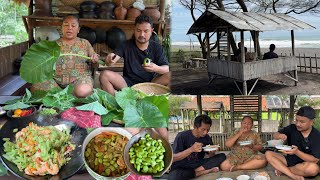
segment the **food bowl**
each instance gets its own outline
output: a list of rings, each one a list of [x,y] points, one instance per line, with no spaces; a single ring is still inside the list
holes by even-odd
[[[21,109],[22,111],[27,110],[32,110],[32,113],[24,116],[16,117],[14,115],[15,110],[16,110],[18,109],[13,110],[9,110],[7,113],[7,116],[11,119],[26,119],[28,117],[35,115],[36,111],[37,111],[36,107],[32,106],[31,107],[23,109]]]
[[[124,159],[127,166],[130,171],[135,174],[140,175],[151,175],[155,177],[161,177],[170,167],[172,163],[173,159],[173,152],[171,147],[167,140],[166,140],[151,128],[146,128],[139,133],[132,137],[127,144],[125,148],[124,155]],[[148,133],[153,139],[162,141],[162,144],[165,150],[164,157],[164,167],[162,171],[155,173],[148,173],[138,172],[134,166],[134,165],[130,163],[130,155],[129,157],[130,148],[141,139],[141,138],[146,136]]]
[[[143,83],[135,84],[135,85],[131,87],[136,90],[144,93],[150,95],[161,95],[170,93],[170,89],[168,87],[155,83],[151,83],[147,82],[149,83]]]
[[[86,148],[91,139],[102,133],[107,132],[116,133],[126,137],[130,140],[132,136],[128,131],[122,128],[117,128],[105,127],[101,127],[103,128],[98,128],[94,130],[90,133],[88,135],[85,139],[82,146],[82,153],[81,155],[84,162],[86,168],[90,175],[96,179],[101,179],[105,180],[114,179],[124,179],[130,175],[130,171],[123,175],[118,177],[109,177],[101,175],[96,172],[92,169],[90,167],[88,163],[85,158]]]
[[[252,140],[248,140],[246,141],[238,141],[239,145],[242,146],[246,146],[252,144]]]
[[[238,175],[236,179],[239,180],[249,180],[250,178],[250,176],[246,175],[239,175],[239,177]]]
[[[266,176],[258,175],[253,179],[256,180],[268,180],[268,178]]]
[[[292,146],[284,145],[278,145],[274,147],[278,149],[278,150],[282,150],[287,151],[292,149]]]
[[[1,108],[3,107],[0,107],[0,118],[4,116],[6,113],[6,111]]]
[[[283,145],[283,140],[269,140],[268,142],[267,140],[268,147],[274,147],[278,145]]]
[[[24,179],[42,180],[45,179],[66,179],[72,176],[77,172],[83,167],[83,161],[81,157],[81,146],[87,134],[86,130],[81,128],[74,123],[61,119],[56,118],[52,119],[46,118],[42,116],[30,116],[22,121],[7,121],[0,130],[0,157],[4,166],[12,173],[17,176]],[[16,140],[15,139],[16,132],[12,131],[17,128],[19,131],[29,125],[32,122],[40,126],[54,126],[62,124],[66,124],[71,127],[70,131],[71,137],[71,143],[75,145],[75,149],[70,153],[69,157],[71,158],[69,162],[60,168],[59,173],[53,176],[52,175],[40,176],[30,176],[19,170],[16,164],[4,158],[5,151],[3,146],[5,142],[2,138],[9,138],[11,142]]]
[[[203,151],[208,152],[218,150],[218,148],[221,146],[217,145],[207,145],[203,147],[202,146]]]

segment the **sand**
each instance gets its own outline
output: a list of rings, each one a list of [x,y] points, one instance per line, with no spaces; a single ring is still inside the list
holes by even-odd
[[[299,55],[300,54],[302,56],[310,56],[314,57],[315,55],[318,57],[320,57],[320,48],[295,48],[295,55]],[[179,46],[175,45],[171,47],[173,52],[180,50],[178,49],[181,49],[185,51],[201,51],[200,47],[198,46],[193,47],[195,48],[191,48],[188,46]],[[288,55],[292,53],[291,48],[287,47],[289,48],[276,48],[275,53],[278,53],[276,54],[281,55],[281,52],[284,56],[286,54]],[[261,48],[261,52],[264,53],[269,51],[268,48]],[[247,50],[250,52],[253,51],[253,49],[250,51],[250,49]]]

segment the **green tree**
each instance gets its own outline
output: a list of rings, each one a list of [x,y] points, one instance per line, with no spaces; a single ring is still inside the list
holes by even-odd
[[[22,16],[28,15],[28,8],[23,4],[19,6],[12,1],[6,0],[1,0],[0,3],[0,35],[13,35],[15,38],[15,42],[12,43],[18,43],[23,42],[27,40],[27,33],[24,26],[22,19]],[[4,41],[0,41],[0,47],[10,45],[11,42]]]
[[[169,115],[172,116],[178,116],[180,113],[180,108],[182,104],[186,102],[190,102],[191,100],[191,98],[186,96],[175,96],[173,95],[169,97]]]

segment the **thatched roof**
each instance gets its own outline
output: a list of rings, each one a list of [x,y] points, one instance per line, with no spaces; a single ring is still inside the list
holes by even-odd
[[[194,23],[190,28],[187,34],[200,33],[207,32],[215,32],[217,28],[222,29],[231,28],[231,31],[247,30],[258,31],[263,31],[286,30],[295,30],[312,29],[316,28],[304,22],[292,17],[285,14],[275,13],[268,14],[268,13],[241,12],[232,12],[216,10],[209,9],[202,14]]]

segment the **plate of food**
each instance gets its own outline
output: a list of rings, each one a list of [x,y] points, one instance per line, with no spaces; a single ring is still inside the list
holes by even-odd
[[[234,180],[231,178],[227,177],[224,177],[216,179],[217,180]]]
[[[66,179],[74,175],[77,171],[81,169],[84,163],[81,157],[81,146],[87,134],[86,130],[79,127],[74,123],[63,119],[53,118],[49,118],[41,116],[30,116],[25,119],[20,121],[7,121],[0,130],[0,158],[5,167],[18,177],[26,179],[48,179],[53,178],[62,179]]]
[[[292,146],[284,145],[276,145],[278,146],[274,146],[279,150],[282,150],[287,151],[292,149]]]
[[[252,140],[248,140],[246,141],[238,141],[239,145],[242,146],[246,146],[252,144]]]
[[[203,150],[207,152],[212,151],[218,150],[217,149],[221,146],[217,145],[207,145],[201,148],[203,149]]]

